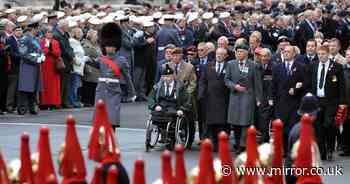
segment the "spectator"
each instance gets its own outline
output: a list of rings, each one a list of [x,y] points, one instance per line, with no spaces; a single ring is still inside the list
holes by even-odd
[[[61,55],[61,51],[59,46],[59,42],[53,38],[53,27],[49,26],[44,32],[45,36],[40,40],[40,44],[46,58],[42,66],[42,70],[41,70],[43,78],[43,89],[40,96],[40,106],[48,108],[55,108],[61,105],[61,92],[60,75],[57,70],[56,66],[59,58]]]

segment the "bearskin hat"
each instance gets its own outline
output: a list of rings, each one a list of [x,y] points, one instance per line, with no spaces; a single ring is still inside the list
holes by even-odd
[[[118,51],[121,46],[122,32],[120,26],[115,23],[108,23],[104,25],[103,26],[98,35],[98,42],[102,50],[103,50],[104,47],[116,47],[116,48]]]

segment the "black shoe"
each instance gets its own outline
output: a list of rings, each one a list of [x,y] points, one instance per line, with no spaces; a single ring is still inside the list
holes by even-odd
[[[328,152],[327,157],[327,161],[333,161],[333,152]]]
[[[66,109],[70,109],[74,107],[73,106],[68,104],[62,104],[62,108]]]
[[[37,111],[33,110],[29,112],[31,115],[37,115],[39,113]]]
[[[17,108],[17,111],[19,115],[23,115],[26,114],[27,110],[25,107],[21,107]]]
[[[347,156],[350,156],[350,151],[343,151],[343,152],[338,155],[343,157]]]

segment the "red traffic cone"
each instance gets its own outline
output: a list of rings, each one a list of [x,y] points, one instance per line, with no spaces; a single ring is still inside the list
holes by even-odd
[[[9,178],[8,177],[6,164],[0,151],[0,183],[3,184],[10,184]]]
[[[304,114],[301,119],[300,139],[300,143],[297,152],[297,156],[295,162],[295,167],[300,168],[301,168],[306,171],[304,172],[302,176],[298,176],[297,183],[298,184],[319,184],[323,183],[321,177],[318,175],[314,175],[309,171],[311,170],[313,166],[312,164],[312,160],[314,160],[313,155],[313,151],[316,152],[316,150],[313,150],[315,144],[315,140],[314,138],[312,120],[309,114]]]
[[[215,184],[215,173],[213,163],[213,154],[212,156],[213,147],[212,143],[209,139],[205,139],[201,144],[200,154],[199,163],[199,172],[198,177],[196,181],[196,184]]]
[[[281,168],[282,170],[283,164],[283,125],[282,121],[278,119],[278,120],[273,121],[272,125],[273,131],[273,142],[274,156],[272,162],[272,167],[275,168]],[[280,174],[276,174],[272,175],[272,179],[274,184],[283,184],[283,177],[282,173]]]
[[[235,171],[235,167],[233,162],[233,158],[230,151],[229,140],[229,136],[223,131],[218,135],[219,137],[219,155],[221,162],[222,167],[228,167],[229,165],[231,172],[226,175],[223,175],[221,182],[221,184],[230,184],[237,183],[237,176]]]
[[[247,129],[247,160],[245,166],[247,168],[252,168],[257,167],[258,157],[258,153],[256,139],[256,130],[253,126]],[[247,184],[255,184],[258,182],[258,178],[257,175],[251,174],[247,174],[249,175],[245,175],[244,179],[244,183]]]
[[[175,175],[175,183],[178,184],[186,184],[186,179],[187,179],[185,166],[184,157],[184,148],[181,144],[175,146],[176,158]]]
[[[118,184],[118,170],[116,168],[112,168],[108,170],[107,180],[106,184]]]
[[[162,159],[162,178],[163,184],[169,184],[173,183],[173,173],[171,163],[171,155],[169,151],[167,150],[165,150],[162,155],[161,157]]]
[[[101,99],[97,103],[94,118],[92,130],[88,146],[88,158],[97,162],[103,162],[104,159],[107,159],[109,163],[109,161],[113,160],[113,162],[119,162],[119,158],[116,152],[116,148],[117,148],[114,131],[108,118],[108,114],[104,103]]]
[[[19,172],[19,181],[20,183],[24,183],[33,184],[34,182],[34,176],[32,168],[32,164],[30,156],[31,155],[30,151],[29,142],[29,135],[25,133],[23,133],[21,137],[21,150],[20,154],[21,166]]]
[[[85,162],[76,131],[75,125],[75,121],[73,117],[74,116],[69,115],[67,118],[67,126],[65,139],[65,143],[64,152],[62,160],[60,169],[63,177],[62,184],[67,184],[74,181],[77,182],[85,182],[86,172]]]
[[[48,183],[52,184],[52,183],[56,184],[58,183],[54,168],[53,161],[52,161],[50,145],[49,140],[49,129],[44,127],[40,129],[40,133],[38,145],[38,151],[39,155],[38,168],[35,178],[35,183],[38,184],[48,184]]]
[[[146,183],[144,169],[144,161],[142,160],[136,160],[134,166],[135,164],[133,182],[135,184],[144,184]]]
[[[93,177],[91,181],[91,184],[104,184],[103,175],[103,168],[99,167],[96,167],[94,171],[94,173]]]

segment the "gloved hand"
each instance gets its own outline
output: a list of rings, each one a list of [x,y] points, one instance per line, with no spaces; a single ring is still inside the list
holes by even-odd
[[[182,110],[178,110],[177,113],[178,116],[183,116],[183,111]]]
[[[161,105],[160,107],[159,105],[155,107],[155,111],[156,111],[158,112],[162,110]]]

